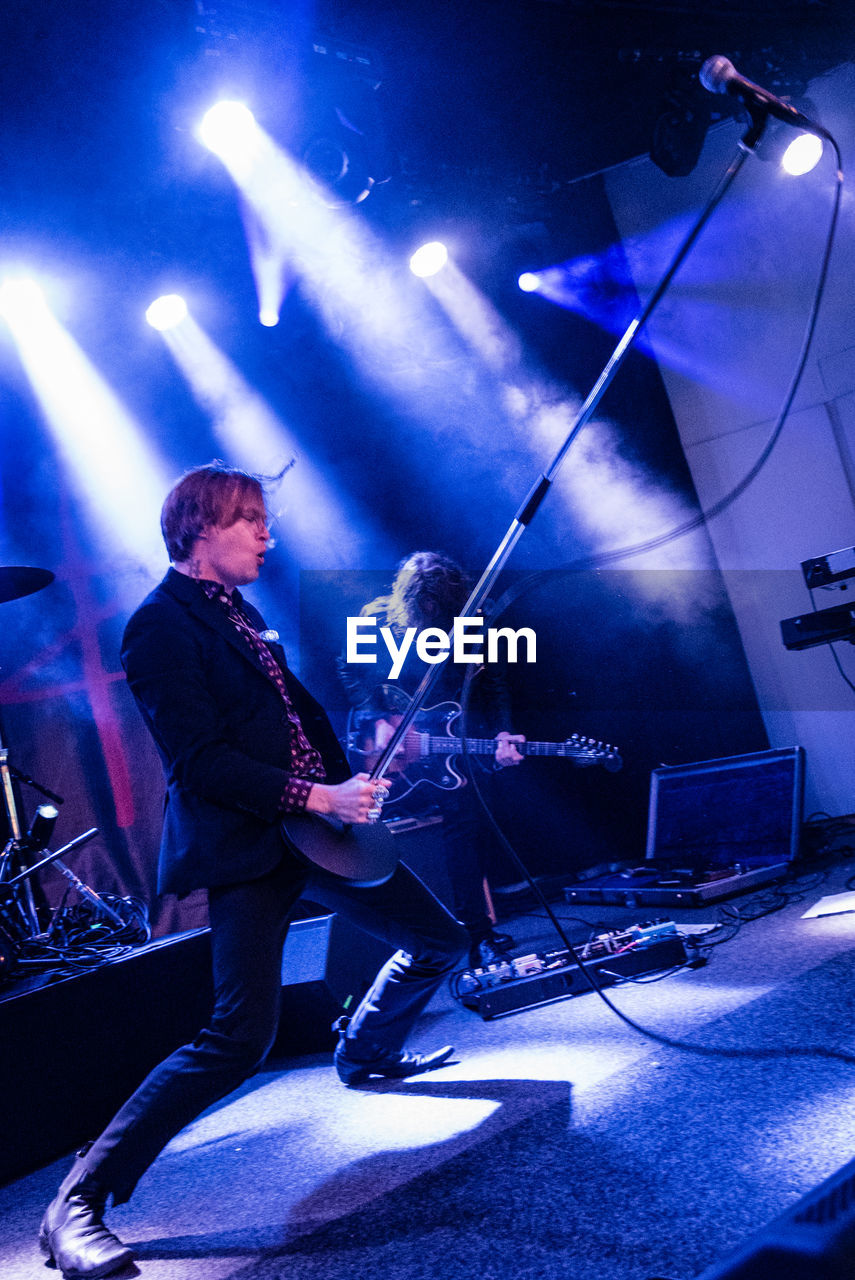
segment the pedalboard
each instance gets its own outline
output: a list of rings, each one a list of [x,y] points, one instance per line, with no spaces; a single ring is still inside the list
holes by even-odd
[[[621,980],[683,966],[688,960],[685,942],[673,921],[658,921],[599,935],[569,952],[565,949],[514,957],[487,967],[467,970],[455,976],[454,990],[461,1003],[487,1020],[590,991],[591,987],[582,969],[588,972],[598,987],[610,986]]]

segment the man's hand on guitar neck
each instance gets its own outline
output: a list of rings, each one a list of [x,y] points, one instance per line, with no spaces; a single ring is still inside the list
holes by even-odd
[[[517,744],[525,743],[525,735],[513,735],[505,730],[496,735],[497,746],[495,757],[497,767],[502,768],[520,764],[524,758],[517,748]]]
[[[389,778],[370,779],[367,773],[361,772],[339,784],[314,783],[306,801],[306,811],[331,816],[350,824],[374,822],[379,818],[383,801],[388,794],[390,785]]]

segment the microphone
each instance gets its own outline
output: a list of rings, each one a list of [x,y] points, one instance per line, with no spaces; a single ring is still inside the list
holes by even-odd
[[[32,823],[23,843],[28,851],[37,852],[44,850],[50,842],[59,814],[58,810],[54,805],[42,804],[36,810]]]
[[[699,79],[703,87],[712,93],[727,94],[737,98],[750,112],[760,110],[794,127],[823,137],[833,141],[827,130],[775,95],[740,75],[730,61],[724,55],[713,55],[705,61],[699,72]]]

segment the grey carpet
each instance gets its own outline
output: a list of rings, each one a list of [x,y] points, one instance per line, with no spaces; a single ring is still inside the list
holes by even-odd
[[[750,923],[701,970],[609,992],[619,1008],[658,1032],[702,1046],[700,1054],[648,1040],[620,1022],[596,996],[584,995],[487,1023],[440,993],[420,1028],[419,1044],[452,1039],[459,1050],[452,1064],[428,1077],[347,1091],[339,1085],[325,1056],[275,1063],[179,1136],[147,1175],[131,1203],[109,1214],[111,1225],[136,1248],[145,1280],[279,1280],[335,1280],[354,1275],[387,1280],[647,1280],[654,1275],[689,1280],[855,1156],[855,1029],[852,1016],[855,965],[855,915],[803,922],[804,905],[841,886],[848,868],[841,868],[828,883],[777,915]],[[45,1274],[33,1241],[39,1215],[65,1165],[60,1163],[0,1190],[0,1275],[9,1280]],[[514,923],[520,951],[532,940],[554,943],[545,922],[530,918]],[[713,908],[675,913],[692,922],[715,915]],[[636,918],[639,912],[613,910],[614,922]],[[603,909],[578,909],[594,920]]]

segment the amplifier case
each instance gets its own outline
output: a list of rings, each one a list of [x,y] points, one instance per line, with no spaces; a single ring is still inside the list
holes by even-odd
[[[594,869],[563,889],[566,901],[575,904],[696,907],[744,892],[785,877],[799,850],[804,791],[804,751],[800,746],[661,768],[652,771],[645,860],[630,867],[620,864]]]
[[[686,860],[711,868],[743,866],[747,869],[791,861],[798,855],[802,817],[804,784],[804,749],[798,746],[676,766],[665,766],[652,771],[646,853],[647,859]]]

